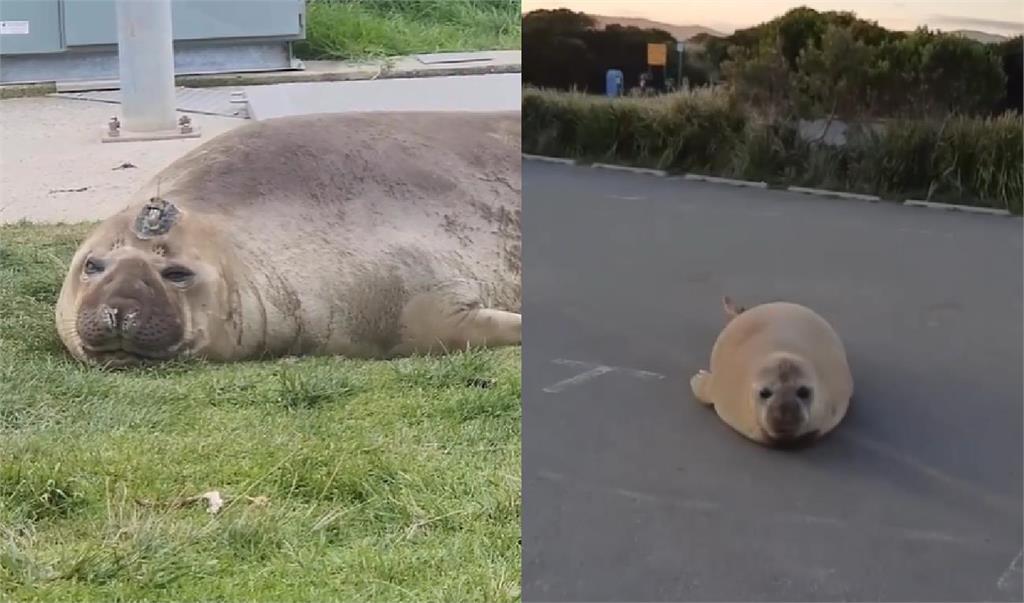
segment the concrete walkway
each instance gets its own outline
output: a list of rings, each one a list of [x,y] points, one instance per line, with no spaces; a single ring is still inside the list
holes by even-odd
[[[202,136],[197,139],[104,144],[100,142],[101,133],[110,117],[121,114],[119,104],[47,96],[0,99],[0,224],[24,220],[53,223],[101,220],[121,209],[125,198],[165,167],[190,150],[219,134],[245,123],[246,119],[217,115],[189,113],[194,122],[201,128]],[[456,53],[401,58],[387,72],[388,78],[402,73],[406,77],[468,75],[505,70],[508,74],[518,71],[519,51],[483,53]],[[338,82],[349,80],[350,84],[321,84],[335,95],[340,87],[372,83],[356,81],[374,78],[365,66],[325,62],[312,65],[304,72],[207,76],[232,85],[223,90],[263,88],[270,94],[280,82]],[[425,83],[410,81],[408,98],[419,98]],[[324,108],[331,111],[360,110],[366,106],[344,106]],[[387,83],[388,90],[403,86],[397,81]],[[126,162],[136,167],[119,168]]]
[[[101,143],[99,139],[110,116],[121,114],[119,105],[47,97],[0,100],[0,224],[27,220],[37,222],[73,222],[101,220],[124,207],[124,199],[159,171],[190,150],[217,135],[245,123],[243,119],[205,115],[190,115],[203,131],[201,138],[147,142]],[[126,163],[137,167],[114,169]]]

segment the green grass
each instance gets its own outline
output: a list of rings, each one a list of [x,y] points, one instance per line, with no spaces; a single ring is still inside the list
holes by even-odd
[[[15,225],[0,228],[0,601],[509,601],[519,599],[520,536],[519,349],[466,353],[441,358],[372,362],[325,358],[215,365],[195,362],[113,373],[82,367],[65,356],[53,329],[52,312],[64,266],[90,225],[55,226]],[[198,507],[176,508],[151,504],[214,489],[233,499],[215,516]],[[267,497],[269,504],[259,505],[243,497]]]
[[[765,123],[753,118],[727,89],[698,89],[692,92],[642,98],[615,98],[530,88],[523,90],[523,146],[524,152],[717,176],[766,181],[774,185],[798,185],[877,195],[894,200],[913,198],[1002,209],[1021,215],[1024,192],[1024,122],[1020,116],[1008,114],[993,118],[951,117],[944,123],[924,120],[891,120],[880,134],[865,128],[841,148],[805,142],[790,123]]]
[[[308,0],[307,5],[307,39],[296,45],[296,55],[304,59],[364,59],[377,57],[448,51],[476,51],[520,48],[521,26],[520,3],[516,0]]]

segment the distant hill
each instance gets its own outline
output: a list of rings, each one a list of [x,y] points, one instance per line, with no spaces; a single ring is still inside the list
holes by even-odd
[[[973,30],[954,30],[947,33],[968,38],[985,44],[994,43],[1001,43],[1011,38],[1006,36]]]
[[[710,28],[698,25],[677,25],[644,18],[635,18],[589,14],[597,23],[599,27],[615,24],[627,27],[631,26],[646,29],[658,29],[666,31],[673,35],[677,40],[687,41],[696,36],[704,35],[722,38],[729,35]],[[975,30],[960,29],[946,32],[952,34],[962,36],[985,44],[994,43],[1002,43],[1011,37]],[[699,43],[702,40],[694,40]]]
[[[676,25],[643,18],[632,18],[589,14],[597,23],[599,27],[605,27],[614,24],[626,27],[636,27],[644,29],[659,29],[669,33],[678,40],[687,40],[702,33],[717,37],[725,37],[726,34],[698,25]]]

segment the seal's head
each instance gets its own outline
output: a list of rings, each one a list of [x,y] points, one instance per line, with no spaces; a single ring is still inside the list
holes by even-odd
[[[815,403],[816,379],[812,367],[800,358],[789,354],[774,354],[756,371],[753,383],[752,396],[758,422],[762,430],[771,441],[780,444],[793,443],[811,434],[812,407]]]
[[[57,304],[57,328],[62,340],[73,355],[83,361],[114,367],[120,367],[188,355],[204,337],[204,327],[208,321],[196,316],[195,308],[213,308],[219,293],[219,269],[205,260],[198,235],[201,228],[181,229],[182,212],[165,200],[152,199],[141,207],[129,209],[105,222],[83,243],[73,259]]]

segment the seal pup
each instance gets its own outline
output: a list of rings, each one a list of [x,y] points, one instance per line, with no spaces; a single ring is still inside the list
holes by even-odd
[[[713,407],[720,418],[737,432],[758,443],[780,447],[813,442],[835,428],[846,414],[853,394],[853,382],[844,347],[838,335],[825,319],[807,307],[789,302],[766,303],[747,309],[738,306],[727,296],[722,299],[727,322],[713,346],[709,371],[702,370],[691,378],[691,388],[697,400]]]
[[[99,223],[76,251],[64,280],[55,311],[56,328],[65,347],[80,361],[114,367],[187,357],[227,361],[295,355],[338,355],[357,358],[388,358],[476,347],[515,345],[521,343],[521,277],[520,262],[521,154],[519,113],[389,113],[303,115],[250,123],[211,139],[168,166],[139,191],[123,211]]]

